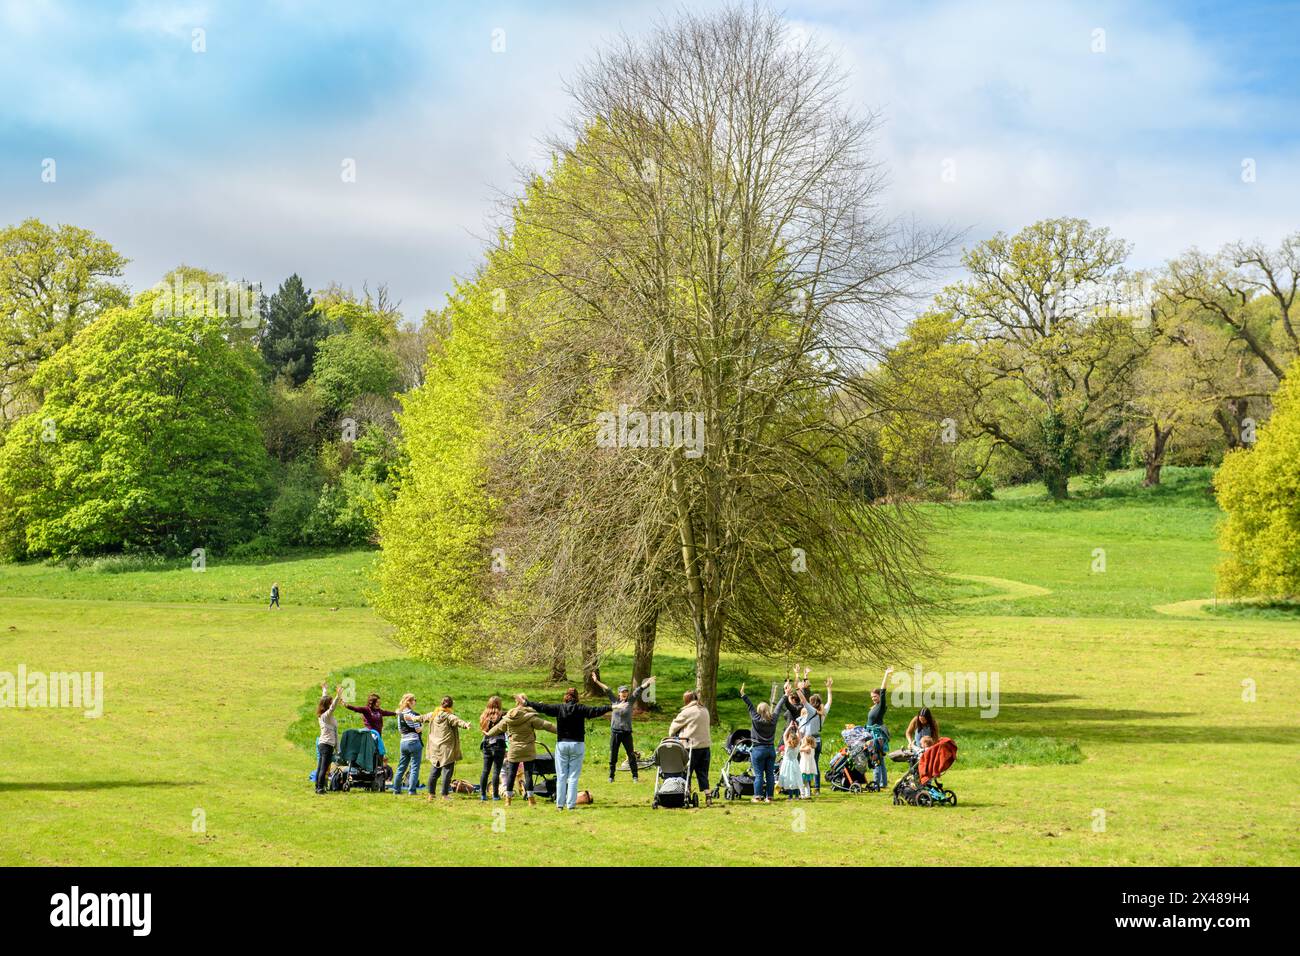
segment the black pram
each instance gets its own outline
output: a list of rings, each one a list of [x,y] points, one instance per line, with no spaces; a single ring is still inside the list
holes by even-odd
[[[725,800],[730,800],[753,796],[755,791],[755,780],[751,760],[752,736],[750,728],[736,728],[729,736],[724,744],[725,757],[719,782],[714,792],[720,791]]]

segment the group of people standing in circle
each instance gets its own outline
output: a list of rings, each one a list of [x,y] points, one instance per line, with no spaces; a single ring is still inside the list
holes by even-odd
[[[523,794],[529,805],[535,805],[534,776],[538,730],[555,733],[556,805],[563,811],[577,806],[580,774],[586,751],[586,721],[609,714],[611,723],[609,779],[613,783],[619,749],[625,750],[634,783],[639,777],[632,736],[633,710],[656,680],[652,675],[634,689],[622,685],[616,691],[592,678],[610,700],[609,704],[591,705],[580,703],[577,688],[569,687],[558,705],[537,701],[516,693],[512,709],[504,710],[501,696],[490,696],[478,718],[482,764],[478,792],[480,801],[504,801],[511,804],[517,780],[522,770]],[[415,694],[404,694],[396,711],[382,709],[379,695],[371,693],[364,707],[345,703],[346,708],[360,714],[365,728],[374,731],[381,759],[387,760],[382,735],[385,717],[397,718],[400,737],[400,755],[393,783],[394,794],[417,792],[422,760],[430,763],[427,800],[451,799],[455,767],[463,758],[459,733],[473,725],[455,713],[453,697],[443,697],[438,708],[430,713],[417,712]],[[317,709],[319,729],[316,792],[323,794],[330,764],[338,745],[337,705],[341,702],[342,685],[331,698],[325,685]]]
[[[619,752],[624,751],[633,781],[638,781],[638,761],[632,737],[632,715],[656,681],[652,675],[633,688],[625,685],[613,690],[593,676],[594,683],[608,696],[609,704],[582,704],[576,687],[567,688],[559,704],[545,703],[517,693],[507,711],[500,696],[490,696],[478,718],[482,759],[478,799],[511,802],[521,771],[526,802],[535,806],[534,775],[538,730],[555,734],[556,805],[562,811],[577,806],[579,778],[586,753],[586,721],[609,715],[610,722],[609,782],[613,784]],[[770,699],[754,704],[741,684],[740,695],[749,713],[755,802],[771,803],[779,786],[785,796],[808,798],[821,793],[822,732],[832,705],[833,679],[825,680],[825,699],[811,690],[810,669],[796,667],[793,679],[787,678],[779,696],[774,682]],[[396,794],[417,792],[422,761],[429,762],[428,800],[450,799],[456,764],[463,760],[459,731],[472,728],[469,721],[455,714],[453,697],[445,695],[434,712],[418,713],[415,694],[404,694],[396,711],[383,710],[378,694],[371,693],[364,707],[346,703],[346,708],[360,714],[365,728],[375,732],[380,755],[385,761],[382,733],[385,717],[396,717],[400,734],[400,755],[393,785]],[[691,770],[703,792],[710,789],[711,717],[697,691],[684,693],[682,707],[670,724],[667,736],[679,738],[691,748]],[[319,727],[316,790],[321,794],[338,741],[336,706],[341,702],[342,686],[331,698],[324,684],[317,710]],[[885,752],[888,746],[886,686],[893,667],[886,669],[879,688],[872,690],[867,724]],[[938,722],[924,706],[907,726],[907,746],[922,749],[939,738]],[[888,780],[883,761],[874,770],[876,784],[883,790]],[[778,768],[777,741],[784,747]]]

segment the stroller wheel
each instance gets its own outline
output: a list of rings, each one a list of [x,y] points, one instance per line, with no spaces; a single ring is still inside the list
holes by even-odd
[[[691,806],[697,808],[698,808],[699,804],[699,797],[698,793],[693,793],[691,796]]]
[[[928,807],[933,805],[933,799],[930,793],[926,791],[920,791],[916,794],[915,801],[915,805],[922,807]]]
[[[862,792],[862,787],[856,783],[851,785],[849,789],[851,793],[857,794]]]
[[[946,796],[946,804],[949,806],[957,806],[957,797],[954,791],[947,791]]]
[[[658,809],[660,805],[657,796],[652,801],[652,809]]]

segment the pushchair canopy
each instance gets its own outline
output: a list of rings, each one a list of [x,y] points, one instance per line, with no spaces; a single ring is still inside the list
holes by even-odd
[[[655,763],[663,774],[686,774],[689,769],[689,752],[684,743],[678,738],[665,738],[657,747],[654,754]]]
[[[957,750],[956,744],[951,738],[942,737],[923,752],[917,764],[920,780],[923,785],[944,773],[955,761]]]
[[[750,758],[750,750],[753,744],[752,733],[750,729],[741,727],[733,730],[724,743],[724,749],[734,762],[748,762]]]
[[[378,747],[374,733],[364,729],[349,729],[340,734],[338,752],[334,762],[351,764],[365,773],[374,773],[378,762]]]

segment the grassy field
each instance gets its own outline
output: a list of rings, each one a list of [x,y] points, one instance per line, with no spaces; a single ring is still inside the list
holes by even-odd
[[[1300,859],[1294,774],[1300,733],[1300,626],[1286,607],[1233,612],[1196,603],[1213,595],[1215,509],[1204,470],[1171,471],[1168,486],[1150,493],[1124,473],[1098,495],[1052,505],[1031,489],[1013,489],[992,502],[933,508],[935,557],[955,578],[956,613],[943,624],[933,660],[895,662],[901,670],[997,672],[1000,694],[998,715],[982,720],[976,708],[944,708],[938,716],[961,750],[946,782],[961,795],[956,809],[893,807],[887,795],[831,795],[803,804],[729,804],[696,811],[651,811],[649,782],[605,784],[606,731],[593,721],[583,779],[597,803],[573,815],[519,805],[500,816],[467,797],[447,805],[377,794],[314,796],[308,781],[315,730],[310,708],[320,679],[355,678],[359,694],[377,689],[390,707],[409,688],[426,704],[448,692],[471,719],[487,695],[522,689],[555,699],[538,674],[443,669],[406,659],[364,599],[367,552],[245,564],[209,560],[208,570],[33,566],[0,567],[0,672],[103,671],[104,715],[93,720],[72,709],[4,710],[0,787],[0,864],[666,864],[772,864],[792,859],[827,864],[1296,864]],[[813,678],[836,677],[831,727],[864,719],[875,671],[821,666]],[[744,716],[732,693],[742,680],[761,688],[777,674],[761,662],[731,657],[724,662],[717,741]],[[690,681],[689,654],[670,645],[657,658],[661,700],[671,699]],[[477,735],[468,732],[457,776],[477,780]],[[638,742],[648,749],[663,732],[667,714],[637,724]],[[262,603],[272,579],[281,585],[286,607],[271,613]],[[896,707],[887,721],[897,738],[911,712]],[[626,679],[629,661],[615,658],[605,679]],[[1093,571],[1097,548],[1105,550],[1105,571]]]

